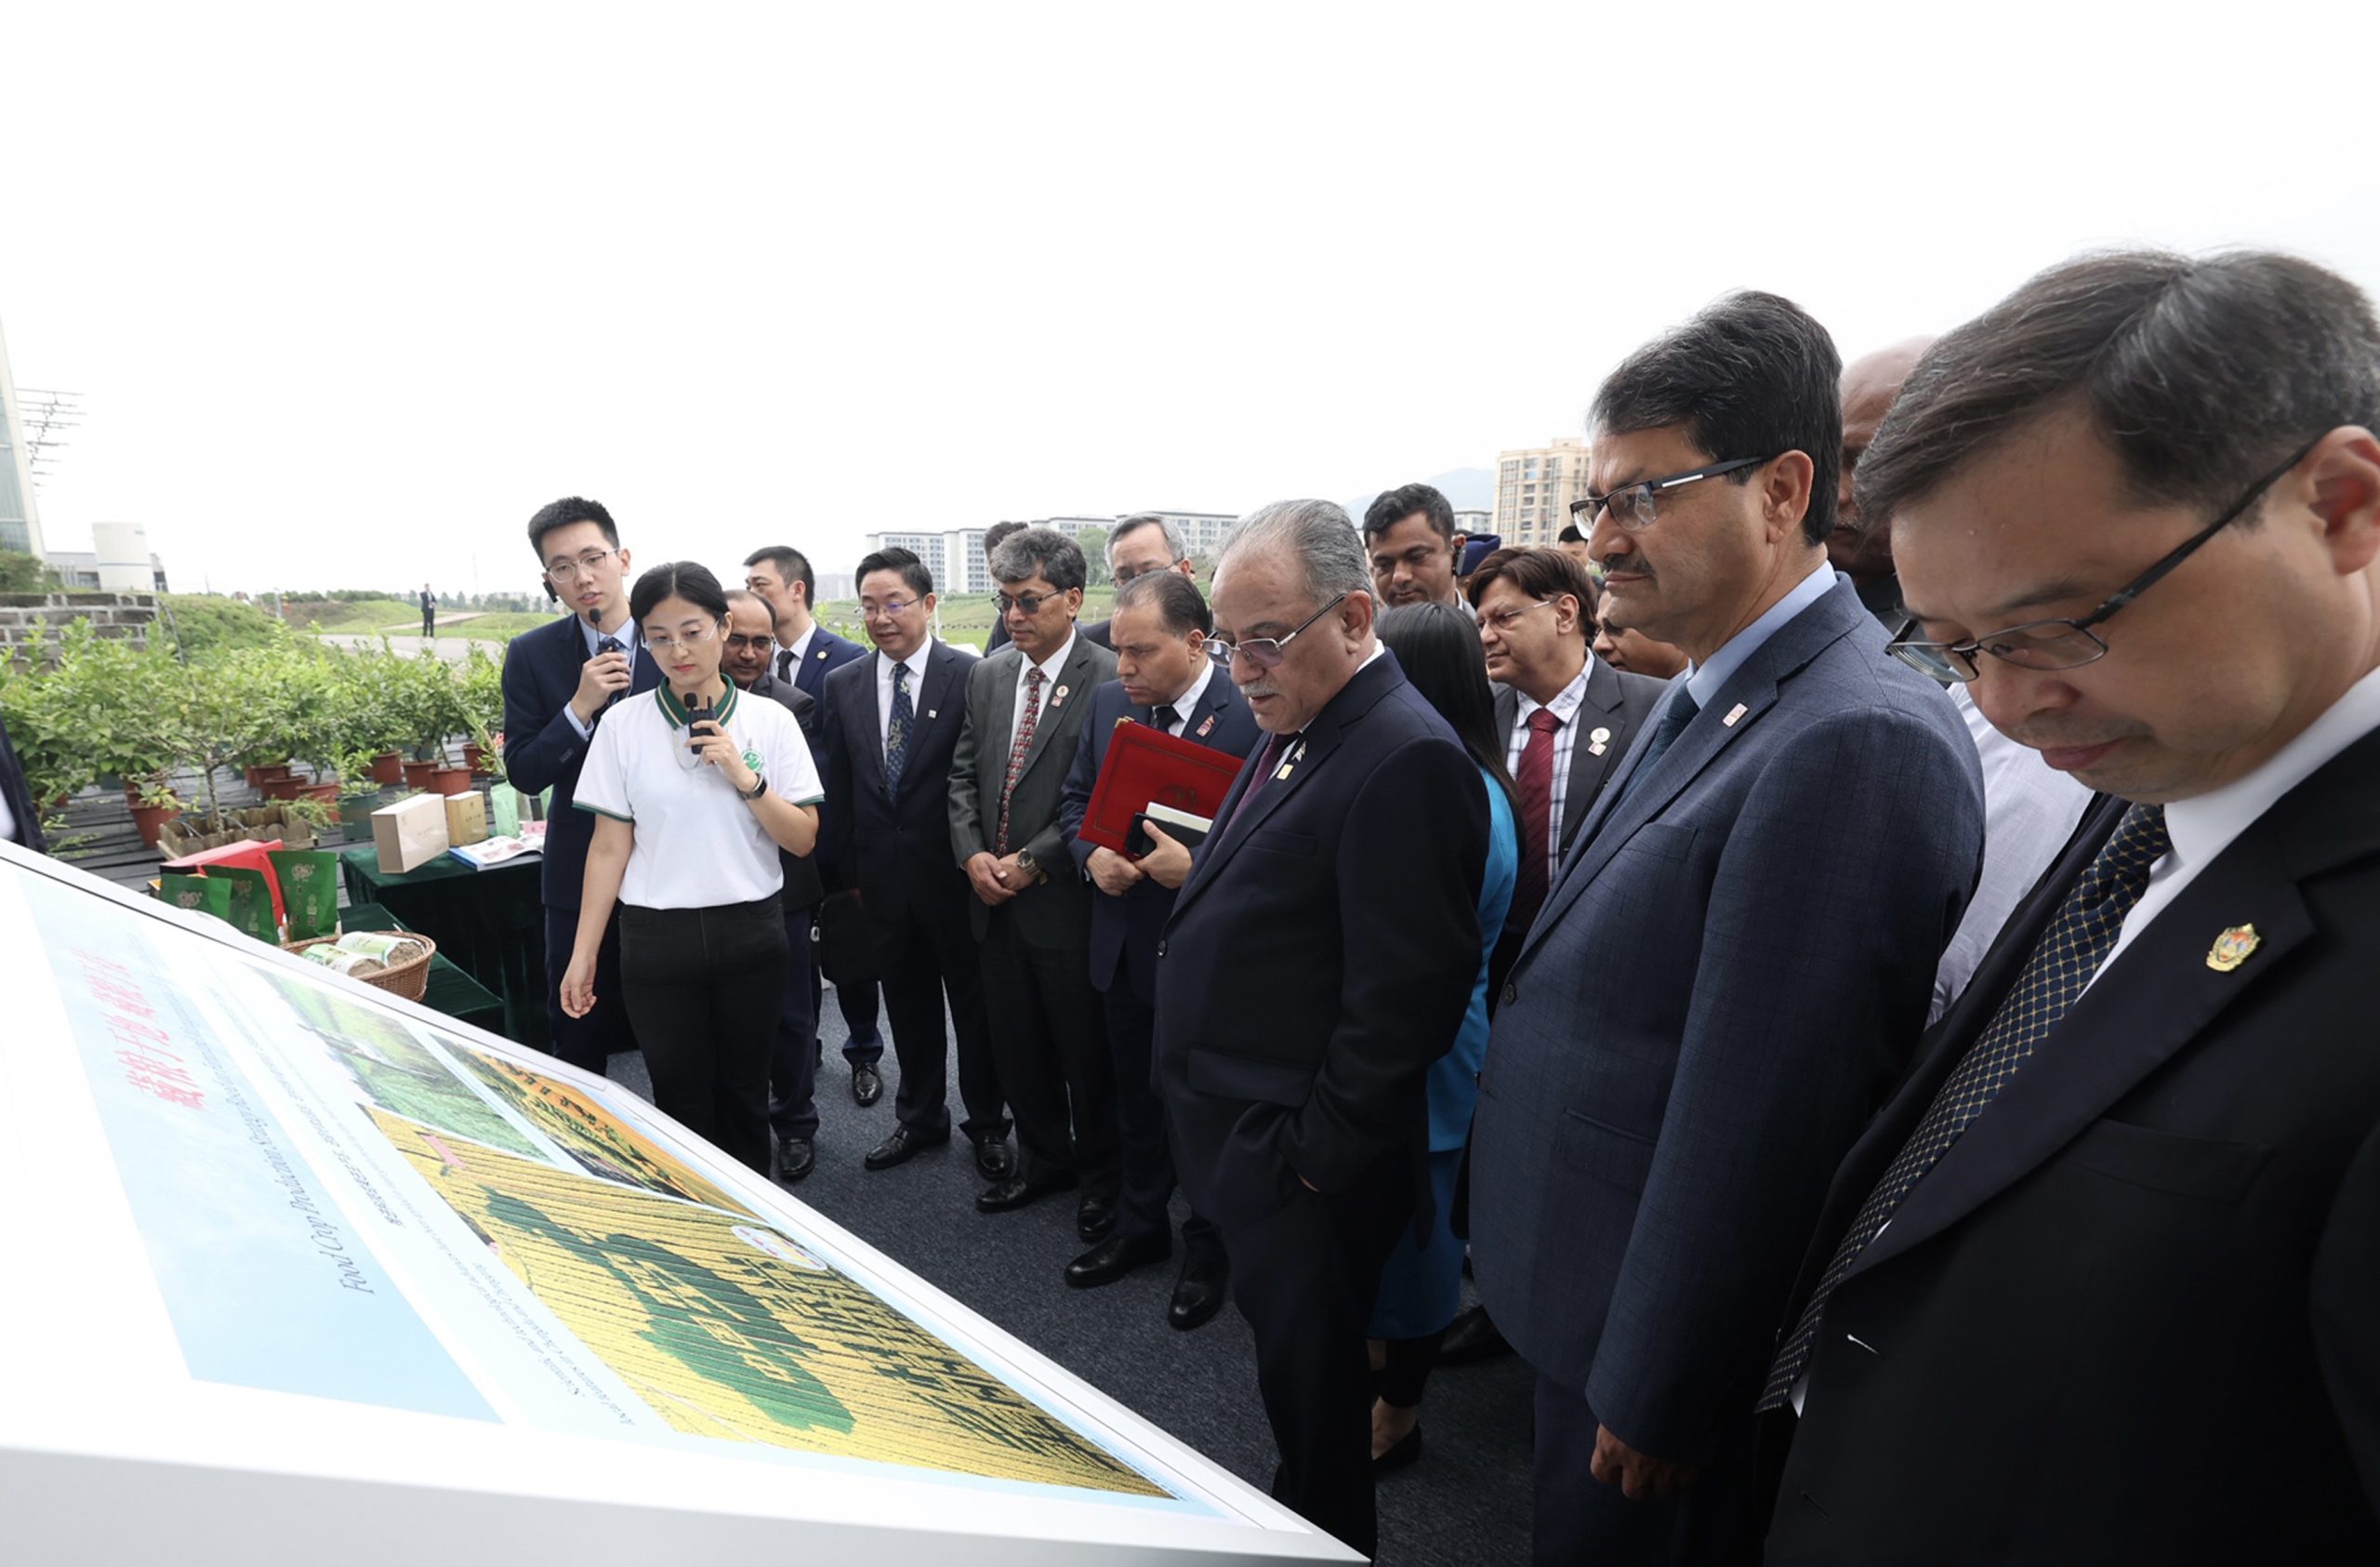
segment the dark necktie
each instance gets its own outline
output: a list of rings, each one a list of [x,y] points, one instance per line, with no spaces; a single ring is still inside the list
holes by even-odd
[[[788,649],[778,652],[776,662],[776,678],[781,681],[788,681],[792,678],[791,673],[794,656],[793,652]]]
[[[907,688],[908,669],[905,661],[892,666],[893,687],[891,711],[886,729],[884,770],[888,795],[896,795],[906,760],[906,747],[915,710]]]
[[[1162,733],[1171,735],[1175,724],[1180,722],[1180,715],[1172,705],[1156,708],[1152,715],[1152,724]]]
[[[1277,771],[1280,757],[1287,753],[1299,736],[1295,733],[1273,735],[1261,755],[1256,771],[1225,826],[1226,830],[1238,820]]]
[[[1530,732],[1520,759],[1516,781],[1521,820],[1521,862],[1518,869],[1507,923],[1526,930],[1543,903],[1549,889],[1554,773],[1560,719],[1550,709],[1540,707],[1530,713],[1527,722]]]
[[[1602,818],[1607,822],[1616,815],[1627,798],[1652,771],[1661,757],[1689,724],[1700,709],[1689,692],[1682,684],[1663,715],[1661,722],[1638,762],[1622,782],[1611,808]]]
[[[1026,670],[1026,692],[1025,703],[1007,764],[998,815],[995,854],[1005,856],[1009,851],[1012,797],[1022,773],[1026,754],[1031,745],[1040,710],[1040,688],[1046,676],[1038,666]]]
[[[2069,892],[1993,1017],[1947,1078],[1921,1121],[1861,1207],[1821,1277],[1807,1308],[1775,1360],[1758,1408],[1764,1411],[1781,1406],[1810,1360],[1820,1316],[1831,1294],[1908,1195],[1997,1096],[2080,996],[2118,939],[2125,918],[2147,888],[2150,869],[2170,848],[2162,805],[2135,804]]]
[[[599,640],[597,650],[599,656],[627,652],[625,644],[617,638],[606,635]],[[597,712],[597,721],[621,699],[622,692],[613,691]]]

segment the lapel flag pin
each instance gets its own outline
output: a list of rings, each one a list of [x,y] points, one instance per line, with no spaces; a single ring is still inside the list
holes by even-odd
[[[1592,731],[1589,736],[1590,755],[1600,756],[1605,753],[1611,737],[1609,728],[1599,726]]]
[[[1200,725],[1197,731],[1198,736],[1203,738],[1210,733],[1216,723],[1216,716],[1210,713]]]
[[[1058,686],[1051,701],[1051,705],[1053,709],[1062,703],[1068,694],[1069,687],[1063,685]]]
[[[1744,704],[1739,703],[1730,709],[1722,721],[1723,726],[1733,727],[1746,713],[1748,710]]]
[[[2237,970],[2260,944],[2262,938],[2252,923],[2226,929],[2215,941],[2206,958],[2206,965],[2215,972],[2227,974]]]

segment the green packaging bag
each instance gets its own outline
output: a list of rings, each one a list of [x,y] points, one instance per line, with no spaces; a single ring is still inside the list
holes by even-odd
[[[336,935],[338,923],[337,901],[339,887],[338,857],[333,852],[276,850],[267,853],[280,884],[287,924],[286,940],[298,941]]]
[[[508,784],[498,783],[490,789],[488,797],[490,814],[489,831],[493,838],[518,837],[522,803],[520,794]]]
[[[229,921],[239,930],[260,940],[277,944],[280,938],[270,883],[264,870],[212,864],[205,869],[209,879],[222,879],[231,884]]]
[[[158,896],[174,907],[206,913],[227,922],[231,920],[232,889],[227,881],[202,876],[166,873],[161,876]]]

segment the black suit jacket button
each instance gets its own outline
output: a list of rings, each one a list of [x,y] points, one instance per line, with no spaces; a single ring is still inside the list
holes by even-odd
[[[1516,1000],[1517,991],[1515,984],[1508,982],[1503,986],[1501,995],[1501,1004],[1510,1005]]]
[[[1167,955],[1167,943],[1161,939],[1157,948],[1157,956],[1161,959]]]

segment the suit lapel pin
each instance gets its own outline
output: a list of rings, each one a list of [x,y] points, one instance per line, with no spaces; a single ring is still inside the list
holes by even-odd
[[[1612,734],[1608,728],[1599,726],[1592,731],[1588,737],[1590,755],[1600,756],[1606,753]]]
[[[938,710],[929,710],[926,716],[931,720],[938,717]]]
[[[2261,937],[2253,923],[2226,928],[2215,941],[2206,958],[2206,964],[2212,971],[2228,974],[2237,970],[2260,945]]]
[[[827,656],[827,651],[822,648],[814,653],[813,657],[819,661],[823,661],[826,659]]]
[[[1053,710],[1062,703],[1068,694],[1069,687],[1061,684],[1056,689],[1051,700],[1051,706]]]
[[[1216,721],[1215,715],[1210,714],[1203,722],[1197,732],[1199,737],[1203,738],[1209,735],[1214,727]]]
[[[1723,726],[1732,728],[1746,713],[1748,710],[1744,704],[1739,703],[1730,709],[1722,720]]]

